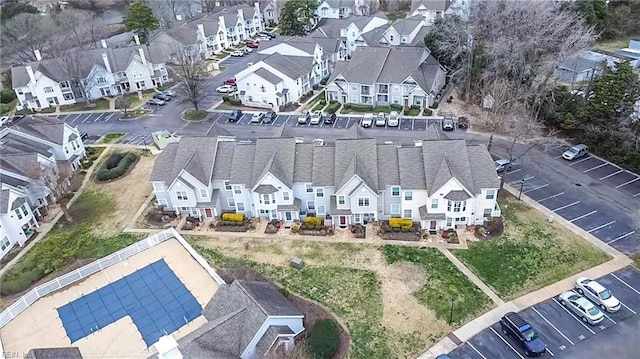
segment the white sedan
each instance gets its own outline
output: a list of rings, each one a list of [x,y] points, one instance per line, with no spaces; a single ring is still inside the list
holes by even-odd
[[[559,302],[579,317],[586,323],[593,325],[600,323],[604,318],[604,314],[595,305],[585,298],[572,291],[565,291],[559,295]]]
[[[252,123],[258,123],[262,122],[262,121],[264,117],[264,113],[257,113],[252,115],[251,120]]]
[[[234,86],[228,85],[224,85],[219,87],[215,90],[219,93],[232,93],[236,91],[236,87]]]
[[[229,54],[233,57],[240,57],[244,56],[244,52],[240,50],[235,50],[237,51],[233,51]]]
[[[594,280],[589,279],[585,277],[578,278],[574,287],[577,292],[590,300],[600,307],[602,311],[614,312],[618,311],[621,307],[620,301],[612,295],[611,291]]]

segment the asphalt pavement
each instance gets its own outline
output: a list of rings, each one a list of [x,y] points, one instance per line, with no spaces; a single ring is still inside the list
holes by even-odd
[[[566,308],[555,297],[521,311],[520,315],[532,325],[547,346],[547,357],[562,358],[635,358],[640,350],[640,318],[637,314],[640,310],[640,272],[636,269],[623,269],[596,280],[613,292],[623,305],[617,313],[606,313],[603,321],[595,326],[585,323]],[[502,332],[499,322],[494,324],[478,334],[447,355],[454,359],[483,359],[504,358],[525,359],[525,353],[515,340]]]

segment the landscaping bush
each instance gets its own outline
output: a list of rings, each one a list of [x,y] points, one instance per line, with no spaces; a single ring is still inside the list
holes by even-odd
[[[112,169],[116,167],[122,159],[124,155],[123,153],[114,153],[109,156],[109,157],[106,162],[106,169]]]
[[[329,105],[326,108],[324,112],[328,114],[332,114],[336,112],[340,107],[340,103],[336,101],[331,101]]]
[[[8,276],[2,280],[2,287],[0,291],[1,295],[9,295],[21,292],[44,277],[45,273],[42,269],[34,265],[30,270],[26,270],[19,275],[14,277],[10,277]]]
[[[225,213],[223,214],[222,215],[222,219],[223,221],[227,221],[242,222],[244,219],[244,214],[240,213]]]
[[[423,116],[431,116],[433,113],[434,112],[430,109],[426,108],[423,111]]]
[[[242,105],[242,101],[234,97],[227,96],[223,96],[223,102],[228,102],[233,105]]]
[[[319,225],[321,226],[323,222],[322,218],[318,217],[306,217],[305,222],[306,223],[304,224],[316,226],[314,225]]]
[[[412,219],[408,218],[390,218],[389,221],[389,226],[393,228],[399,228],[397,227],[405,228],[409,228],[413,226],[413,222]]]
[[[326,104],[324,101],[320,101],[317,105],[312,108],[312,111],[319,111],[323,109]]]
[[[331,319],[322,319],[317,321],[311,329],[309,334],[308,343],[309,351],[313,358],[320,359],[332,359],[338,348],[340,341],[340,334],[337,326]]]
[[[388,114],[389,112],[390,114],[391,108],[388,106],[377,106],[373,108],[373,112],[378,113],[380,112]]]
[[[15,92],[12,90],[5,90],[0,92],[0,103],[5,104],[7,104],[11,102],[17,98]]]
[[[0,103],[0,114],[4,114],[9,112],[10,110],[10,106],[8,104]]]
[[[123,155],[120,153],[121,157],[115,167],[108,168],[109,166],[114,164],[109,162],[112,158],[117,158],[112,155],[102,168],[97,172],[96,177],[99,181],[104,181],[118,178],[124,175],[129,167],[139,158],[134,152],[129,152]]]
[[[439,104],[437,101],[433,103],[432,106],[429,106],[433,109],[437,109]]]
[[[373,107],[371,106],[358,104],[345,104],[345,108],[346,109],[350,109],[357,112],[371,112],[373,111]],[[348,105],[350,106],[348,107],[346,107]]]
[[[401,112],[403,110],[403,106],[399,104],[392,104],[389,106],[392,111],[396,111]]]

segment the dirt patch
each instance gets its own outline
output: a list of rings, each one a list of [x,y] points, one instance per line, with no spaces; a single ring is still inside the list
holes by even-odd
[[[120,233],[137,211],[151,193],[150,175],[155,161],[156,156],[141,156],[134,167],[123,177],[113,181],[105,183],[90,182],[88,189],[97,189],[108,193],[116,203],[116,210],[109,216],[101,221],[101,224],[93,229],[96,234],[109,235]]]

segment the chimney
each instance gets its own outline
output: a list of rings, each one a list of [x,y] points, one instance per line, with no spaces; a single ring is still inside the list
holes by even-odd
[[[260,6],[258,2],[254,2],[254,6],[257,12],[260,13]]]
[[[166,335],[159,338],[158,342],[154,345],[158,353],[157,356],[158,359],[183,359],[183,356],[179,350],[178,345],[176,341],[171,335]]]
[[[113,73],[112,72],[109,62],[108,58],[107,53],[103,53],[102,56],[103,61],[106,69],[109,73]]]
[[[176,14],[176,20],[178,21],[182,21],[182,15],[180,14]]]
[[[203,38],[205,38],[206,37],[204,29],[204,25],[202,24],[197,24],[198,31]]]
[[[227,27],[225,23],[224,16],[220,15],[222,16],[219,16],[219,23],[222,27],[222,29],[223,27],[226,31]]]
[[[237,17],[240,19],[242,19],[243,25],[244,27],[244,23],[245,19],[244,18],[242,9],[238,9],[237,12],[238,13]]]
[[[36,49],[34,50],[34,54],[35,56],[37,61],[41,61],[42,59],[41,53],[40,50]]]
[[[221,5],[219,1],[215,1],[215,7],[220,7]]]
[[[33,84],[35,84],[36,81],[34,73],[31,66],[26,66],[25,68],[27,72],[30,79],[30,82]]]
[[[134,40],[136,44],[136,45],[140,45],[140,40],[138,35],[136,33],[134,36]]]
[[[106,40],[102,39],[101,41],[101,45],[103,48],[107,48],[108,47],[107,44]]]
[[[143,48],[140,48],[138,49],[140,57],[142,61],[143,66],[147,67],[147,63]]]

